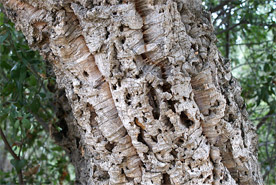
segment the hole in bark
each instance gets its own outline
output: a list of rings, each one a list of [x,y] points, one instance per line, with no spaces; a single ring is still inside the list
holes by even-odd
[[[97,166],[95,164],[92,169],[93,173],[97,171]]]
[[[165,82],[162,87],[163,92],[167,92],[171,93],[171,84],[166,82]]]
[[[116,85],[112,85],[113,90],[116,90],[117,88],[117,86]]]
[[[172,155],[173,155],[174,158],[177,159],[177,156],[178,152],[173,149],[170,153]]]
[[[163,13],[164,11],[164,9],[159,9],[159,13]]]
[[[147,57],[144,53],[142,54],[141,55],[142,59],[145,60],[147,59]]]
[[[221,104],[220,103],[217,99],[214,104],[213,105],[213,106],[217,107]]]
[[[97,122],[95,120],[96,114],[94,109],[92,105],[88,103],[87,104],[86,106],[90,112],[90,116],[89,121],[90,119],[90,125],[93,127],[97,125]]]
[[[189,119],[185,113],[183,112],[185,111],[182,111],[180,117],[181,123],[187,127],[188,129],[192,124],[193,126],[193,121],[189,120]]]
[[[102,171],[99,176],[98,178],[100,182],[101,181],[102,181],[110,179],[110,177],[107,171]]]
[[[147,122],[147,118],[143,116],[143,121],[146,122]]]
[[[79,148],[80,143],[79,145],[80,142],[80,138],[76,137],[75,141],[76,140],[77,149],[78,148]]]
[[[166,127],[167,125],[168,130],[171,130],[173,133],[175,130],[175,129],[172,123],[170,122],[170,118],[166,116],[165,118],[165,122],[164,120]]]
[[[196,46],[197,45],[193,44],[191,46],[192,50],[193,48],[195,52],[197,49],[196,50]]]
[[[92,112],[90,112],[90,123],[92,126],[96,126],[95,123],[98,123],[95,121],[96,113],[94,111]],[[95,124],[93,124],[93,123],[94,123]]]
[[[174,106],[176,102],[177,101],[167,100],[168,106],[169,110],[170,109],[175,113],[176,113],[175,106]]]
[[[50,37],[48,33],[43,32],[42,35],[42,40],[40,42],[42,47],[44,47],[42,46],[46,44],[49,43],[49,37]]]
[[[236,117],[232,114],[229,114],[229,122],[234,122],[235,118]]]
[[[173,160],[172,162],[171,160],[171,164],[174,168],[175,164],[175,160]],[[171,166],[170,167],[171,169]]]
[[[107,30],[107,26],[106,29],[106,39],[108,39],[110,34],[111,33]]]
[[[125,38],[124,36],[121,40],[121,43],[124,44],[126,39]]]
[[[112,143],[108,142],[105,146],[106,150],[109,150],[107,151],[112,152],[112,150],[114,147],[114,143]]]
[[[152,112],[154,119],[157,119],[158,120],[160,116],[160,110],[159,105],[158,103],[156,94],[154,88],[151,88],[150,91],[147,96],[148,96],[149,100],[149,103],[152,108],[153,108]]]
[[[164,175],[163,173],[162,181],[162,185],[171,185],[170,178],[170,177],[166,172]]]
[[[132,182],[134,179],[135,178],[131,177],[126,176],[126,178],[128,182]]]
[[[153,141],[157,143],[157,136],[151,136],[152,141]]]
[[[119,29],[122,33],[124,29],[124,26],[122,24],[119,28]]]
[[[184,140],[181,138],[179,138],[175,144],[179,147],[183,145],[182,144],[184,143]],[[186,149],[187,148],[184,148],[184,152]]]
[[[143,153],[143,156],[145,161],[148,160],[147,154],[145,153]],[[144,168],[146,168],[144,164],[145,163],[142,164]]]
[[[33,37],[33,42],[36,43],[37,42],[37,38],[35,37]]]
[[[162,133],[162,130],[160,129],[157,130],[159,131],[157,132]]]
[[[137,139],[138,141],[146,145],[147,146],[148,146],[146,142],[143,137],[143,133],[141,132],[140,132]]]
[[[90,76],[89,75],[86,71],[83,71],[83,75],[86,77]]]
[[[207,176],[204,182],[208,183],[208,182],[211,178],[213,176],[210,175],[208,176]]]
[[[129,105],[131,105],[131,96],[128,92],[125,98],[125,103]]]
[[[148,34],[144,33],[150,28],[145,29],[145,27],[142,28],[143,32],[143,37],[145,44],[149,43],[152,39],[151,37],[151,33],[146,33]]]

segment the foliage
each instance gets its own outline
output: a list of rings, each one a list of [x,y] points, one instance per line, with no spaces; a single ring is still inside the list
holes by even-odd
[[[59,184],[71,182],[73,178],[69,175],[68,170],[69,159],[65,154],[61,147],[56,146],[50,138],[49,133],[45,132],[45,129],[48,130],[49,126],[57,121],[53,107],[53,94],[47,88],[48,84],[54,83],[55,79],[52,77],[47,77],[46,73],[48,69],[47,63],[42,61],[42,59],[37,52],[30,50],[22,34],[14,29],[14,25],[0,12],[0,90],[1,94],[0,109],[0,127],[3,131],[6,138],[15,153],[20,159],[17,159],[11,156],[8,157],[13,167],[9,172],[4,169],[0,172],[0,184],[14,184],[18,182],[17,173],[22,171],[25,181],[31,184]],[[7,152],[3,150],[0,153]]]
[[[0,88],[1,96],[0,109],[0,126],[3,130],[14,152],[21,157],[19,161],[10,156],[9,157],[14,168],[7,172],[0,172],[0,184],[17,183],[17,171],[23,170],[25,174],[25,180],[32,184],[50,183],[57,184],[62,182],[69,183],[73,178],[68,171],[68,159],[63,151],[50,140],[49,133],[44,131],[48,126],[57,122],[53,105],[53,94],[48,91],[47,85],[54,83],[55,79],[47,74],[47,62],[43,62],[38,53],[30,50],[21,33],[15,31],[12,23],[7,20],[0,11]],[[256,126],[259,137],[259,157],[262,167],[262,171],[266,184],[276,184],[276,180],[274,176],[276,169],[276,127],[275,122],[276,98],[275,94],[276,76],[276,66],[275,62],[276,54],[276,0],[203,0],[206,8],[212,12],[214,27],[218,40],[218,47],[225,57],[231,60],[234,75],[238,78],[243,88],[243,93],[251,119]],[[39,170],[31,175],[26,175],[27,171],[35,170],[38,165]]]

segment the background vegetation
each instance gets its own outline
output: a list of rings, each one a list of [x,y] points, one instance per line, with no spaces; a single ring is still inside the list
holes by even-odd
[[[74,176],[74,170],[65,152],[50,139],[51,127],[61,131],[62,129],[57,126],[58,120],[56,116],[55,99],[55,77],[47,61],[43,61],[37,52],[30,50],[22,34],[14,29],[14,25],[2,13],[0,4],[0,128],[2,141],[6,140],[6,144],[0,141],[0,184],[13,184],[23,179],[30,184],[73,184]],[[204,5],[207,10],[211,11],[215,30],[218,40],[218,47],[227,60],[231,60],[233,73],[239,80],[243,88],[243,96],[246,102],[251,121],[255,124],[259,135],[259,158],[262,168],[262,173],[266,184],[276,184],[276,118],[275,114],[276,106],[276,33],[276,0],[204,0]],[[11,148],[7,147],[7,142]]]

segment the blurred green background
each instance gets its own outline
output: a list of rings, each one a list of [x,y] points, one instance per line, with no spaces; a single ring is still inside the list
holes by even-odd
[[[54,91],[55,87],[55,77],[48,62],[43,60],[39,53],[30,50],[21,32],[16,31],[13,24],[2,13],[0,4],[0,123],[0,127],[15,153],[20,156],[20,160],[14,160],[1,139],[0,144],[0,184],[13,184],[18,183],[17,171],[23,171],[24,179],[29,184],[74,184],[74,168],[70,163],[69,159],[61,147],[57,146],[50,137],[49,130],[49,125],[59,130],[57,125],[58,119],[56,115]],[[211,12],[215,32],[218,39],[217,45],[225,58],[231,61],[233,75],[240,80],[243,90],[242,96],[245,100],[251,120],[256,126],[259,137],[259,159],[265,184],[276,184],[276,119],[275,115],[276,103],[276,30],[276,0],[204,0],[203,4],[205,9]]]

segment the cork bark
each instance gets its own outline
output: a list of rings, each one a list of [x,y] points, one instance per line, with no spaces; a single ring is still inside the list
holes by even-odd
[[[59,143],[65,147],[76,169],[76,184],[143,184],[147,185],[170,184],[259,184],[263,184],[257,158],[257,139],[255,130],[249,120],[241,94],[241,87],[230,72],[230,64],[223,59],[215,44],[216,40],[210,18],[210,14],[202,9],[200,0],[102,0],[0,0],[4,4],[5,12],[15,24],[17,29],[23,32],[30,46],[41,53],[53,66],[60,90],[59,105],[63,113],[60,123],[64,128],[61,136],[55,133]]]

